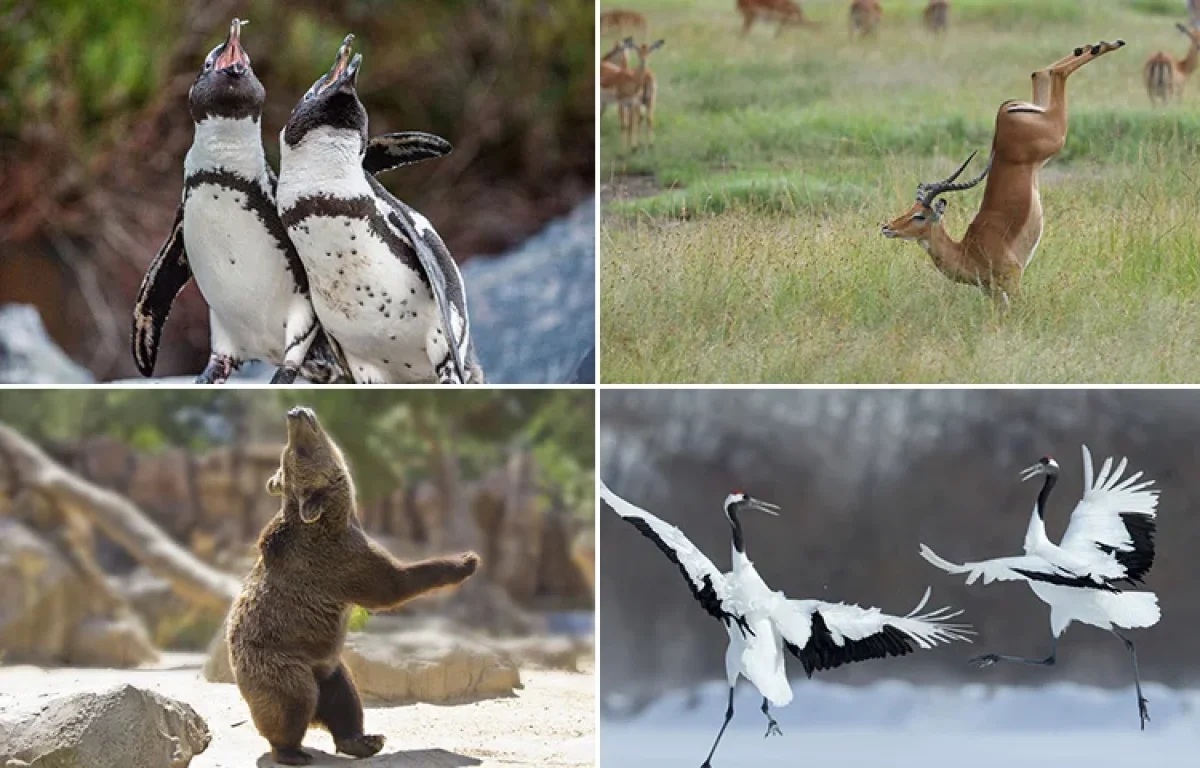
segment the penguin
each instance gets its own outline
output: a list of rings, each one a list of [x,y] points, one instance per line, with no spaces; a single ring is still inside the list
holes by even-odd
[[[483,383],[484,375],[474,353],[462,274],[435,229],[421,214],[392,196],[368,171],[373,156],[381,155],[367,144],[368,115],[355,90],[362,54],[350,55],[354,35],[347,35],[330,70],[319,78],[297,104],[280,136],[279,214],[309,277],[315,309],[322,325],[343,351],[350,376],[358,383]]]
[[[211,51],[189,92],[189,108],[196,128],[193,143],[185,159],[184,188],[172,229],[142,280],[133,314],[132,352],[139,371],[147,377],[153,374],[163,326],[176,296],[193,277],[210,309],[211,355],[196,383],[223,383],[245,360],[264,359],[279,367],[272,383],[290,383],[299,372],[314,383],[347,379],[341,353],[320,327],[314,312],[306,272],[278,216],[276,202],[277,179],[265,156],[259,127],[266,91],[255,75],[239,35],[244,21],[233,19],[226,40]],[[377,137],[367,155],[373,174],[449,153],[450,143],[430,134],[410,132]]]

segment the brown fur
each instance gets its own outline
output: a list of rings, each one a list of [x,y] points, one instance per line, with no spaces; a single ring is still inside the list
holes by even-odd
[[[352,679],[340,658],[351,605],[374,609],[391,608],[435,588],[457,585],[474,573],[480,560],[473,552],[403,565],[365,535],[358,521],[353,483],[341,453],[308,409],[297,408],[287,413],[288,443],[283,452],[279,469],[268,482],[268,492],[284,497],[281,509],[262,531],[258,544],[260,554],[230,615],[228,638],[234,675],[257,728],[270,744],[274,760],[287,765],[307,765],[312,759],[300,746],[309,725],[323,726],[331,733],[339,752],[365,758],[382,749],[384,736],[364,734],[362,705]]]
[[[737,10],[743,18],[742,37],[748,35],[755,21],[778,22],[776,36],[781,35],[786,26],[818,27],[818,25],[805,17],[800,3],[793,0],[737,0]]]
[[[852,0],[849,13],[850,21],[850,34],[852,38],[857,34],[863,37],[876,34],[882,20],[883,10],[878,0]]]
[[[930,0],[923,14],[924,24],[929,31],[935,34],[939,34],[945,30],[948,25],[949,5],[949,0]]]
[[[1161,51],[1151,55],[1145,63],[1143,71],[1144,82],[1152,104],[1158,103],[1167,104],[1179,96],[1186,81],[1200,64],[1200,28],[1177,24],[1177,29],[1189,38],[1189,50],[1184,57],[1178,59],[1168,53]]]

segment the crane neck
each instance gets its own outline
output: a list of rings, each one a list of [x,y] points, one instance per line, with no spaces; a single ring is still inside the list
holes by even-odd
[[[1044,484],[1038,496],[1035,509],[1038,517],[1044,522],[1044,518],[1046,503],[1051,492],[1057,481],[1057,473],[1046,474]]]
[[[738,517],[736,507],[730,506],[726,511],[726,515],[732,530],[732,544],[734,552],[744,554],[745,550],[743,533],[740,521]]]

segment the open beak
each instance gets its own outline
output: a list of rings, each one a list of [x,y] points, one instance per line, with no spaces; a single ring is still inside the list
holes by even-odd
[[[319,95],[332,88],[339,87],[347,82],[355,82],[362,58],[361,53],[351,56],[354,34],[347,34],[339,49],[333,65],[330,70],[315,83],[306,96],[310,97]]]
[[[779,516],[779,506],[750,497],[745,501],[748,508],[759,510],[773,516]]]
[[[240,42],[240,27],[249,22],[235,18],[231,23],[229,34],[221,52],[215,62],[213,67],[220,72],[240,76],[249,70],[250,62]]]
[[[1020,476],[1021,481],[1024,482],[1040,475],[1045,474],[1047,466],[1039,462],[1021,471]]]

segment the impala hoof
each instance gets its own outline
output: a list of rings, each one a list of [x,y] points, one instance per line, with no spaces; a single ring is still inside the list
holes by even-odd
[[[1118,48],[1122,47],[1126,44],[1124,40],[1123,39],[1119,39],[1115,42],[1115,46]]]
[[[1075,56],[1079,56],[1083,54],[1083,50],[1085,50],[1081,47],[1078,47],[1074,49],[1074,54]]]
[[[1100,53],[1101,49],[1101,44],[1091,46],[1091,54],[1096,55]]]

